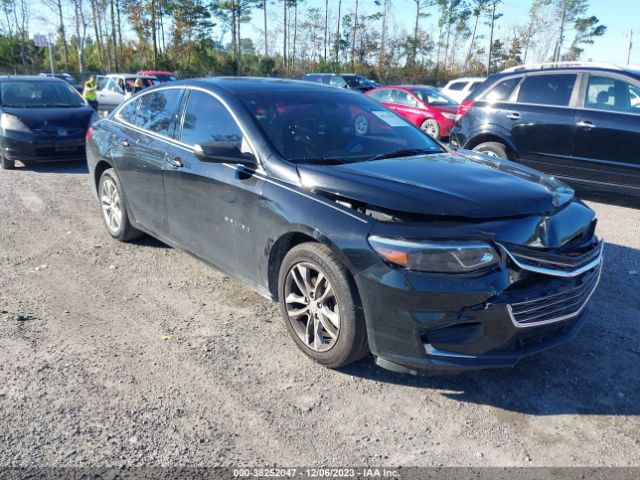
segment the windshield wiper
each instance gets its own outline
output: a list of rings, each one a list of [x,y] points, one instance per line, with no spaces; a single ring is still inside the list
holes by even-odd
[[[413,149],[401,149],[377,155],[376,155],[367,160],[370,161],[386,159],[395,158],[410,156],[440,153],[437,151],[418,148]]]
[[[335,157],[323,157],[319,158],[310,158],[294,159],[290,159],[295,163],[302,164],[325,165],[334,165],[343,164],[348,162],[342,159]]]

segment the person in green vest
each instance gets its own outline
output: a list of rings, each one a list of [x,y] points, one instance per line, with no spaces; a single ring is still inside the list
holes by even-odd
[[[96,101],[97,97],[96,94],[97,90],[97,86],[95,80],[95,78],[92,74],[89,79],[85,82],[83,92],[83,96],[88,102],[92,101]]]

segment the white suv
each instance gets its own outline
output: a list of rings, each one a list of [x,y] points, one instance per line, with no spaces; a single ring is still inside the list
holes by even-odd
[[[450,81],[445,87],[441,89],[441,92],[460,103],[479,85],[483,83],[486,78],[484,77],[465,77]]]

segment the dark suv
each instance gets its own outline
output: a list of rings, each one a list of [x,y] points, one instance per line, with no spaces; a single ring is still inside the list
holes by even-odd
[[[315,73],[305,75],[301,80],[319,83],[332,86],[345,88],[358,91],[364,93],[380,85],[362,75],[352,74]]]
[[[512,68],[492,76],[461,104],[460,117],[451,132],[451,141],[456,145],[493,156],[517,161],[573,183],[601,190],[640,195],[640,72],[609,65],[571,63]]]

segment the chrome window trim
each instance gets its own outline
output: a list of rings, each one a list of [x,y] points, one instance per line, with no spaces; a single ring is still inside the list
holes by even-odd
[[[300,187],[298,185],[281,180],[277,181],[270,178],[260,162],[255,170],[238,164],[221,163],[221,165],[235,170],[246,169],[252,171],[254,175],[268,183],[275,185],[308,198],[349,216],[367,225],[369,221],[349,211],[347,211],[332,202],[301,192],[291,187]],[[193,154],[194,148],[175,139],[146,130],[133,125],[118,116],[121,109],[133,99],[131,99],[122,104],[115,113],[114,116],[118,121],[107,117],[102,121],[109,121],[149,136],[189,152]],[[144,95],[160,90],[171,89],[184,89],[189,88],[202,91],[205,93],[212,93],[204,89],[196,87],[168,86],[159,88],[149,92],[144,93]],[[251,149],[255,151],[253,145],[242,127],[240,127],[242,132],[246,137]],[[226,109],[231,111],[226,103],[222,102]],[[232,114],[234,121],[237,116]],[[134,98],[139,99],[141,95]],[[292,185],[290,187],[283,184]]]
[[[203,93],[208,94],[221,103],[234,120],[241,131],[243,136],[246,140],[251,150],[258,163],[258,169],[264,171],[262,160],[258,157],[256,149],[250,137],[236,115],[225,100],[217,94],[206,89],[200,87],[188,85],[167,85],[134,96],[126,102],[119,106],[114,116],[119,122],[137,131],[159,139],[189,151],[193,152],[193,146],[182,142],[179,140],[144,129],[134,125],[121,118],[120,113],[124,106],[134,99],[141,99],[145,96],[159,91],[170,90],[195,90]]]
[[[591,291],[588,295],[585,300],[577,311],[573,313],[550,319],[528,323],[518,323],[513,313],[511,305],[507,304],[506,307],[512,322],[517,328],[527,328],[556,323],[575,318],[582,314],[596,290],[601,280],[602,268],[602,264],[598,268],[598,276]]]
[[[605,242],[601,241],[599,254],[589,263],[579,268],[572,270],[567,269],[567,270],[547,268],[528,264],[521,262],[514,257],[504,245],[497,243],[497,244],[508,256],[516,266],[524,270],[546,275],[567,278],[572,278],[580,275],[598,266],[602,261],[604,246]]]

